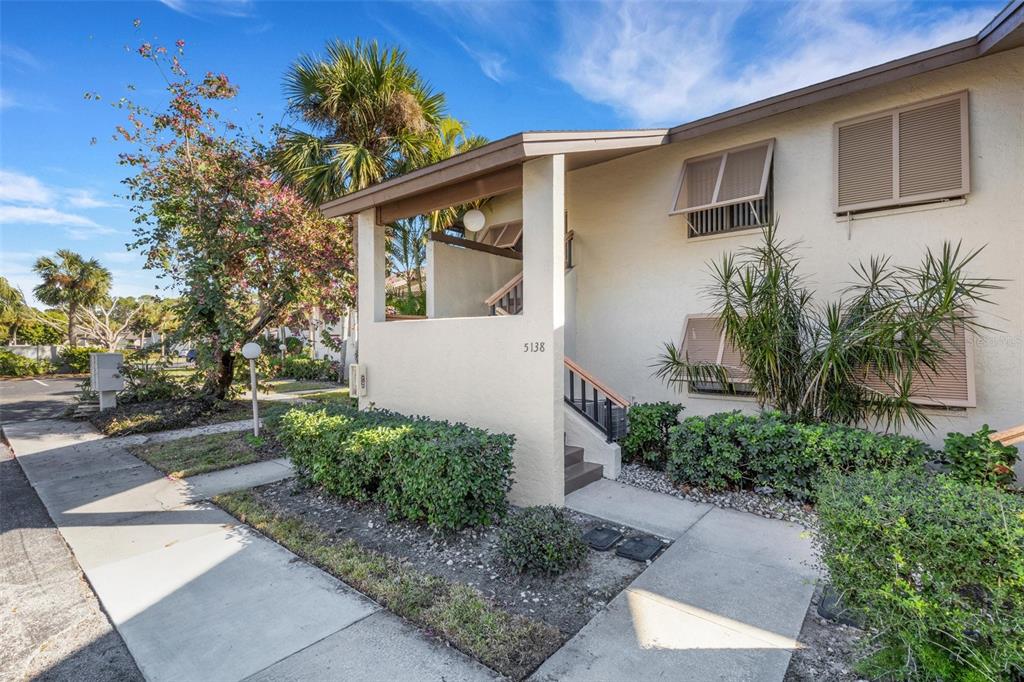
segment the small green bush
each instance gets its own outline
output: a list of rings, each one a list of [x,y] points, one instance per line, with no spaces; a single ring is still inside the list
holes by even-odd
[[[511,515],[505,522],[499,536],[499,552],[503,559],[519,573],[534,573],[546,575],[558,575],[585,564],[588,551],[580,530],[564,510],[550,506],[537,506],[523,509]]]
[[[777,411],[751,415],[735,411],[714,414],[707,417],[691,416],[670,430],[670,450],[667,472],[675,482],[713,489],[769,487],[777,493],[801,500],[814,500],[817,477],[827,468],[847,472],[868,468],[889,469],[924,463],[932,453],[925,443],[912,437],[882,434],[840,425],[791,423]]]
[[[317,360],[305,357],[295,357],[289,356],[282,360],[275,358],[270,362],[270,366],[275,376],[281,378],[290,378],[298,380],[309,380],[338,381],[340,374],[340,364],[335,361],[325,359]]]
[[[357,411],[340,402],[324,406],[292,409],[280,418],[279,437],[297,470],[308,480],[341,497],[382,503],[393,517],[422,522],[444,532],[472,525],[487,525],[505,514],[507,494],[511,487],[513,436],[488,432],[461,424],[409,417],[381,410]]]
[[[670,452],[667,468],[668,475],[677,482],[718,490],[738,486],[744,483],[743,452],[742,446],[737,437],[737,429],[752,422],[757,418],[735,412],[717,414],[706,417],[688,417],[679,425],[671,429],[670,442]]]
[[[678,416],[683,409],[683,405],[667,402],[637,404],[630,407],[628,414],[629,427],[627,436],[622,443],[623,452],[630,460],[643,462],[658,469],[664,469],[667,463],[669,450],[669,429],[678,424]]]
[[[297,356],[301,354],[304,348],[305,344],[302,338],[293,336],[285,338],[285,345],[286,347],[285,352],[290,356]]]
[[[877,630],[880,650],[861,663],[864,674],[875,679],[903,680],[1013,680],[1024,674],[1024,497],[986,486],[964,483],[944,474],[932,476],[916,468],[885,472],[859,471],[845,476],[836,472],[825,476],[819,492],[819,553],[846,605],[862,613],[868,626]]]
[[[43,360],[38,361],[23,357],[8,350],[0,350],[0,376],[16,377],[35,376],[54,373],[57,369],[51,362]]]
[[[1014,481],[1013,467],[1019,458],[1018,449],[990,440],[989,435],[996,432],[985,423],[978,431],[970,435],[954,432],[948,433],[944,443],[944,460],[950,467],[950,475],[966,483],[980,483],[993,486],[1006,486]]]
[[[82,347],[76,347],[66,346],[59,351],[58,356],[62,369],[72,373],[85,373],[90,371],[90,354],[107,352],[106,348],[88,346]]]
[[[197,394],[199,377],[194,375],[187,380],[180,380],[165,371],[166,363],[150,363],[143,359],[127,356],[119,369],[125,383],[124,389],[119,393],[117,398],[120,403],[138,403],[184,399]]]

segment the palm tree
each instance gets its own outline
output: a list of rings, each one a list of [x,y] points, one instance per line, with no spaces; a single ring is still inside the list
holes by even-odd
[[[286,72],[284,87],[290,112],[309,127],[309,131],[288,127],[281,129],[273,155],[275,165],[285,181],[299,189],[309,201],[317,205],[348,192],[366,187],[394,175],[409,164],[422,165],[428,144],[444,115],[446,97],[432,89],[408,63],[403,50],[357,39],[350,44],[335,40],[326,44],[326,56],[304,55]]]
[[[41,302],[51,306],[65,307],[68,317],[68,341],[71,346],[75,346],[77,341],[77,318],[82,307],[95,305],[106,298],[111,284],[111,273],[95,259],[84,259],[81,255],[66,249],[56,251],[56,260],[49,257],[39,257],[34,266],[34,271],[42,277],[42,283],[34,288],[35,297]]]

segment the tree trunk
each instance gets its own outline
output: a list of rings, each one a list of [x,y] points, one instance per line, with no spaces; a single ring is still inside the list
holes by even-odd
[[[77,315],[78,308],[77,304],[71,303],[68,308],[68,342],[71,347],[76,347],[77,343],[77,331],[75,319]]]
[[[229,351],[221,351],[218,363],[218,370],[217,383],[215,389],[215,396],[222,400],[226,399],[229,390],[233,380],[235,358],[234,354]]]

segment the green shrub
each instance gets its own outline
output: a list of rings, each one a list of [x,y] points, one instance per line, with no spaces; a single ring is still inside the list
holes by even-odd
[[[56,368],[51,362],[43,360],[34,360],[20,356],[8,350],[0,350],[0,376],[22,377],[29,376],[36,376],[55,372]]]
[[[507,519],[499,536],[499,552],[503,559],[519,573],[534,573],[548,575],[559,575],[568,570],[580,567],[585,563],[588,551],[580,530],[564,510],[550,506],[537,506],[523,509],[512,515]]]
[[[285,352],[290,356],[297,356],[301,354],[305,345],[304,341],[300,337],[290,336],[285,339],[285,345],[286,347]]]
[[[631,460],[638,460],[660,469],[665,469],[669,451],[669,429],[678,424],[678,416],[683,409],[683,405],[667,402],[637,404],[631,406],[628,413],[629,432],[622,443],[624,454]]]
[[[860,471],[845,476],[836,472],[826,476],[819,491],[819,552],[846,604],[864,615],[868,626],[877,629],[881,649],[862,663],[863,673],[873,678],[928,680],[1011,680],[1024,674],[1024,498],[983,485],[964,483],[945,475],[931,476],[917,468],[888,471]]]
[[[277,358],[271,361],[270,366],[275,376],[281,378],[290,378],[300,380],[338,381],[340,374],[340,366],[338,362],[326,359],[316,360],[310,358],[289,356],[282,361]]]
[[[839,425],[791,423],[778,412],[748,415],[736,411],[701,417],[692,415],[670,430],[670,450],[667,472],[675,482],[713,489],[769,487],[775,492],[800,500],[814,500],[816,481],[823,469],[836,469],[844,473],[867,468],[888,469],[923,463],[932,453],[924,442],[911,437],[883,434]]]
[[[63,370],[73,373],[85,373],[90,371],[90,354],[108,352],[105,348],[89,346],[81,347],[76,347],[66,346],[59,351],[58,357]]]
[[[317,408],[292,409],[280,418],[279,436],[297,470],[310,481],[341,497],[382,503],[392,517],[424,522],[438,530],[452,530],[471,525],[487,525],[504,514],[511,485],[513,436],[489,433],[481,429],[422,418],[411,418],[381,410],[359,412],[340,402]]]
[[[706,417],[688,417],[679,425],[671,429],[670,448],[667,470],[670,477],[677,482],[716,490],[739,486],[744,482],[743,467],[744,453],[736,435],[737,428],[756,419],[738,412],[716,414]]]
[[[944,443],[944,460],[950,467],[950,474],[959,480],[969,483],[979,483],[995,486],[1006,486],[1014,481],[1013,467],[1018,458],[1017,448],[990,440],[989,435],[996,432],[985,423],[979,430],[970,435],[954,432],[948,433]]]
[[[196,374],[186,380],[180,380],[165,371],[167,363],[150,363],[135,357],[127,356],[119,369],[125,383],[125,388],[117,395],[118,403],[137,403],[183,399],[198,393],[198,382],[200,378]]]

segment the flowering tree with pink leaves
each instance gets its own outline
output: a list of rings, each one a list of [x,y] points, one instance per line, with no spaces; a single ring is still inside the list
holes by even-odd
[[[210,353],[206,390],[223,399],[232,383],[236,354],[242,345],[298,307],[317,305],[325,316],[335,315],[352,302],[354,290],[352,239],[349,225],[326,219],[294,191],[277,180],[268,159],[268,150],[260,141],[220,117],[214,105],[234,98],[238,89],[225,75],[209,73],[194,80],[183,67],[184,42],[179,40],[171,50],[143,42],[137,54],[153,63],[164,79],[169,99],[164,108],[154,109],[124,98],[116,105],[127,112],[127,124],[118,126],[116,136],[133,148],[120,155],[120,163],[133,171],[124,181],[135,218],[135,241],[129,246],[146,254],[146,268],[157,269],[180,294],[177,314],[182,322],[178,335]]]

